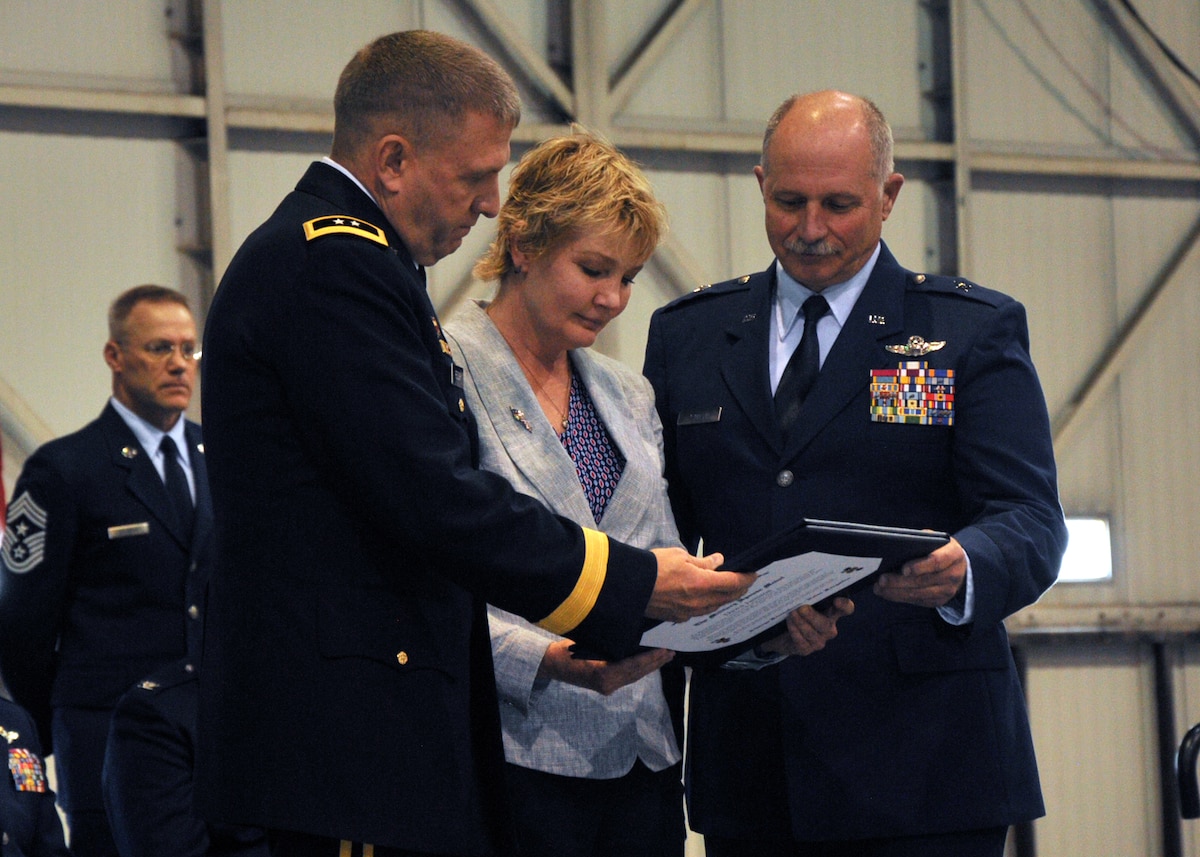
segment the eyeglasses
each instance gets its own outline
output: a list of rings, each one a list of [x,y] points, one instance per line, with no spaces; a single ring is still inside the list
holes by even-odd
[[[149,359],[156,362],[167,362],[177,349],[181,358],[185,362],[199,361],[202,351],[197,350],[194,343],[183,343],[177,344],[164,340],[157,340],[145,344],[139,347]],[[124,343],[120,343],[122,347],[126,347]]]

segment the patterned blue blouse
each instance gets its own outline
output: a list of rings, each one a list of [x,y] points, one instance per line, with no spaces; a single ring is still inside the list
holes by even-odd
[[[607,506],[618,484],[626,462],[614,445],[599,418],[593,403],[577,373],[572,372],[572,377],[566,426],[560,438],[564,448],[575,464],[579,478],[596,523],[600,524]]]

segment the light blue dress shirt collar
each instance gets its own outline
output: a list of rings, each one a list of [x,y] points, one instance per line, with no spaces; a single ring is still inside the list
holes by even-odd
[[[160,478],[165,482],[165,462],[160,447],[164,435],[172,438],[179,453],[179,459],[185,473],[194,503],[195,499],[195,481],[190,460],[190,451],[185,432],[186,419],[181,415],[169,432],[164,432],[148,422],[120,402],[114,397],[110,397],[110,402],[134,435],[140,445],[149,456]]]
[[[788,360],[798,345],[803,331],[801,308],[804,301],[816,293],[790,276],[777,260],[776,265],[776,289],[773,307],[773,335],[770,340],[771,390],[775,390]],[[830,306],[830,311],[818,323],[818,334],[820,361],[822,366],[841,329],[866,285],[881,251],[881,243],[876,248],[864,266],[847,281],[827,287],[821,292]]]

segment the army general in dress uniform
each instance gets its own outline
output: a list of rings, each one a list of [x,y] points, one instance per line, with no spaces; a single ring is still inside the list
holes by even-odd
[[[438,33],[411,31],[381,37],[350,60],[337,86],[332,157],[313,164],[272,216],[247,239],[226,271],[206,324],[204,414],[216,518],[216,555],[200,688],[198,769],[202,807],[216,820],[267,827],[276,855],[503,854],[502,754],[485,600],[616,657],[636,648],[644,614],[676,618],[708,612],[748,588],[750,576],[710,571],[716,560],[694,561],[680,548],[642,552],[555,515],[495,474],[479,471],[475,421],[465,404],[461,376],[424,286],[424,267],[456,250],[479,216],[495,216],[499,205],[498,179],[521,108],[513,81],[480,51]]]

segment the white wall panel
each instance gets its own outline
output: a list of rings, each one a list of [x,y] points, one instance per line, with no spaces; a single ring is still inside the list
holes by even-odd
[[[1028,310],[1032,351],[1052,414],[1061,408],[1084,372],[1102,354],[1117,321],[1112,246],[1112,211],[1106,199],[1098,194],[1070,192],[1071,188],[1062,184],[1038,187],[1002,178],[979,184],[971,200],[972,231],[976,244],[974,270],[963,273],[984,285],[1006,293],[1023,302]]]
[[[1093,639],[1082,643],[1029,646],[1028,700],[1047,814],[1034,825],[1038,854],[1050,857],[1156,857],[1161,851],[1158,829],[1157,776],[1153,765],[1155,734],[1151,666],[1144,648],[1116,641],[1106,644]]]
[[[1107,90],[1108,56],[1100,26],[1090,4],[1079,0],[1063,0],[1053,3],[1016,3],[999,0],[976,0],[964,3],[968,38],[965,48],[967,64],[966,97],[971,139],[1031,144],[1050,144],[1101,148],[1107,128],[1102,109],[1087,97],[1084,83]],[[1069,71],[1078,69],[1085,81],[1078,80]],[[1040,32],[1054,33],[1048,43]],[[1024,13],[1036,6],[1035,18]]]
[[[100,352],[107,336],[105,317],[108,305],[124,289],[147,282],[179,288],[180,258],[176,250],[175,144],[164,141],[6,133],[0,133],[0,235],[5,236],[0,257],[0,363],[5,381],[57,435],[72,431],[97,415],[110,391],[110,375]]]
[[[729,0],[721,4],[724,33],[723,56],[729,118],[743,120],[760,129],[776,106],[793,92],[829,88],[843,89],[870,97],[879,104],[897,129],[920,128],[919,3],[892,3],[881,5],[855,0],[812,0],[800,4],[789,0]]]
[[[1200,576],[1197,572],[1197,558],[1200,554],[1200,442],[1196,439],[1200,420],[1200,396],[1191,395],[1200,357],[1195,342],[1200,324],[1200,253],[1177,275],[1185,285],[1171,292],[1154,326],[1154,333],[1143,341],[1120,378],[1122,459],[1126,477],[1125,532],[1129,545],[1128,569],[1135,586],[1134,599],[1139,602],[1200,601]]]
[[[242,96],[313,99],[329,107],[339,73],[358,49],[383,33],[420,26],[417,4],[383,0],[357,0],[353,3],[290,2],[286,0],[258,0],[222,4],[222,15],[226,82],[231,97]]]
[[[32,85],[48,85],[48,78],[68,80],[78,87],[110,87],[118,82],[152,91],[172,91],[170,42],[165,38],[169,23],[162,0],[0,0],[0,79]]]
[[[706,120],[725,119],[723,68],[723,55],[721,42],[719,4],[708,4],[696,14],[673,42],[659,63],[643,81],[618,121],[636,125],[660,125],[671,118],[688,126],[703,128]],[[610,14],[610,21],[620,19]]]

